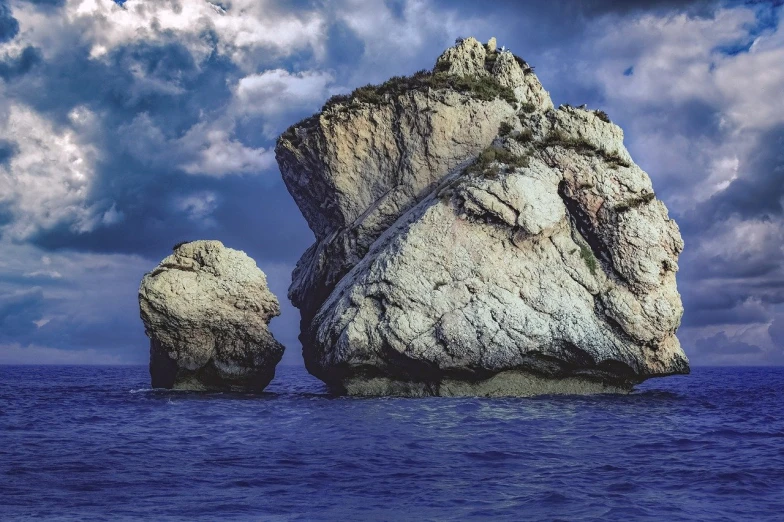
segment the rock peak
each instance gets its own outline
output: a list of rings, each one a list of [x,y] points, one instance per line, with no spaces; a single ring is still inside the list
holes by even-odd
[[[497,50],[496,38],[491,38],[485,46],[473,37],[458,39],[455,45],[445,50],[436,61],[434,72],[440,72],[461,77],[490,77],[503,86],[512,90],[518,102],[522,104],[532,104],[537,110],[548,110],[553,108],[553,104],[548,93],[542,86],[529,64],[508,50]]]

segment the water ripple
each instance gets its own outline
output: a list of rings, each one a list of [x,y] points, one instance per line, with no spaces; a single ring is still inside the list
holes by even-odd
[[[542,397],[527,399],[363,399],[330,397],[323,385],[299,368],[282,367],[265,394],[249,395],[150,390],[146,368],[0,367],[0,520],[51,519],[262,520],[406,519],[665,520],[780,520],[784,507],[784,369],[744,368],[697,368],[692,375],[650,381],[628,396]]]

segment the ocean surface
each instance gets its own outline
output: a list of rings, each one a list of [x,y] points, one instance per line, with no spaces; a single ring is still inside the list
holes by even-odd
[[[640,520],[695,521],[784,520],[784,368],[694,368],[692,375],[650,380],[629,396],[545,397],[518,399],[367,399],[331,397],[303,368],[283,365],[265,394],[251,396],[150,390],[147,367],[70,367],[0,366],[0,520],[422,520],[467,519],[492,520]]]

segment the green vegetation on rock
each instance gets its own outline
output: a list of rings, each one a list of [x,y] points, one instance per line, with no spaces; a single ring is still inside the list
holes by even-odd
[[[601,157],[605,161],[612,167],[631,167],[631,164],[623,158],[615,151],[611,152],[601,149],[584,139],[576,138],[568,135],[560,130],[552,130],[539,145],[543,147],[558,146],[574,150],[583,154],[590,154]]]
[[[601,110],[595,110],[594,113],[599,119],[607,123],[611,123],[611,121],[608,115],[605,111]]]
[[[614,209],[617,212],[621,213],[641,206],[652,201],[655,197],[655,193],[647,193],[639,197],[635,197],[629,198],[621,203],[615,206]]]
[[[508,165],[511,169],[529,167],[529,158],[526,156],[519,156],[503,148],[491,146],[486,148],[466,170],[469,173],[480,173],[489,177],[493,177],[499,173],[498,168],[491,165],[495,162]]]
[[[536,111],[536,105],[530,102],[526,102],[521,105],[521,111],[524,113],[528,114],[532,113]]]
[[[598,267],[598,262],[590,247],[586,245],[580,245],[580,254],[586,265],[589,269],[594,276]]]
[[[360,103],[379,104],[387,101],[391,98],[410,91],[437,90],[446,90],[450,89],[483,101],[491,101],[497,98],[501,98],[509,103],[516,103],[516,98],[511,88],[501,85],[493,76],[476,76],[466,77],[448,74],[444,71],[446,62],[441,62],[436,68],[436,72],[432,73],[426,70],[421,70],[411,76],[396,76],[379,85],[368,85],[357,88],[351,94],[332,96],[324,105],[322,112],[333,106]]]
[[[526,128],[523,129],[517,134],[513,136],[513,139],[522,144],[530,143],[533,139],[533,133],[531,129]]]

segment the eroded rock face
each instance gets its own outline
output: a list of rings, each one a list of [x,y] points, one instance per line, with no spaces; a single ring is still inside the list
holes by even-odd
[[[276,152],[285,182],[318,238],[295,269],[289,296],[302,313],[303,352],[308,370],[338,391],[361,395],[518,395],[622,391],[649,377],[688,372],[688,362],[675,335],[683,311],[674,276],[683,242],[664,205],[656,199],[648,175],[634,164],[623,144],[623,132],[598,112],[561,106],[557,111],[527,63],[507,52],[498,54],[470,37],[444,53],[436,63],[436,74],[487,79],[512,91],[515,97],[494,98],[446,89],[403,91],[371,104],[348,101],[290,128],[279,140]]]
[[[280,315],[279,301],[268,289],[265,275],[245,253],[225,247],[218,241],[195,241],[179,245],[153,270],[143,277],[139,291],[141,317],[151,344],[150,370],[153,387],[193,390],[260,392],[273,379],[275,367],[282,357],[284,347],[274,339],[267,326],[273,317]]]

